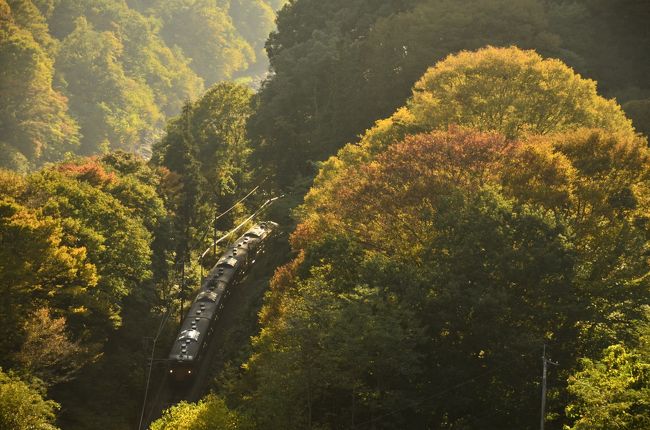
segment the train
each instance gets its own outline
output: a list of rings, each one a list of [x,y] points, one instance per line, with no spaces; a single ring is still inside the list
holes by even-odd
[[[256,224],[248,230],[226,249],[204,280],[181,325],[168,357],[169,371],[173,383],[177,385],[187,383],[192,380],[206,351],[209,341],[224,307],[224,303],[233,287],[237,285],[254,261],[256,256],[262,252],[266,241],[277,229],[278,225],[270,220]]]

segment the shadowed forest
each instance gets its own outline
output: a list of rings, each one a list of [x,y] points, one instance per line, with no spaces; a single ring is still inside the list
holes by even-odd
[[[637,0],[0,0],[0,429],[138,429],[149,366],[163,369],[181,317],[219,253],[201,256],[213,241],[244,221],[269,197],[284,196],[262,215],[280,224],[280,245],[267,251],[282,254],[264,293],[236,313],[234,335],[219,346],[226,364],[210,377],[210,394],[197,403],[179,402],[148,427],[153,430],[354,429],[538,429],[593,430],[650,429],[650,3]],[[549,371],[542,388],[542,363]]]

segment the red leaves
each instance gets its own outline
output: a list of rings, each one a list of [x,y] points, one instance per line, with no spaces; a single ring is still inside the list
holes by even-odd
[[[110,184],[115,184],[117,181],[117,176],[112,172],[107,172],[103,166],[99,162],[96,158],[89,158],[84,160],[81,164],[72,162],[61,164],[56,167],[56,170],[66,175],[81,181],[87,182],[94,186],[100,187],[104,187]]]

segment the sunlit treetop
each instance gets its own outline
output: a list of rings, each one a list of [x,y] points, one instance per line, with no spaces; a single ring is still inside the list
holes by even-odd
[[[428,129],[440,129],[452,124],[458,124],[481,130],[496,130],[511,138],[527,132],[542,134],[570,129],[578,126],[595,127],[627,133],[631,133],[631,123],[616,102],[598,96],[595,82],[581,77],[561,61],[554,59],[544,59],[533,51],[524,51],[515,47],[503,48],[487,47],[475,52],[463,52],[448,57],[427,71],[414,87],[413,94],[407,105],[413,114],[416,125]]]
[[[370,160],[392,143],[410,134],[445,129],[454,124],[483,131],[497,131],[511,139],[533,135],[568,131],[582,127],[599,128],[632,138],[635,134],[632,125],[616,102],[599,96],[594,81],[583,78],[559,60],[543,58],[532,50],[522,50],[515,47],[503,48],[487,47],[477,51],[454,54],[430,68],[414,86],[412,96],[407,103],[389,118],[377,121],[374,127],[367,131],[358,144],[349,144],[324,163],[315,181],[315,185],[306,197],[306,209],[317,207],[322,194],[327,193],[333,183],[346,177],[349,171]]]

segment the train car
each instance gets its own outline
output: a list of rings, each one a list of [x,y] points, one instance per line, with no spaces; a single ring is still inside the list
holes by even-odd
[[[208,303],[202,301],[193,303],[188,314],[181,325],[181,329],[172,347],[169,357],[171,364],[169,372],[172,379],[175,383],[181,383],[189,380],[196,370],[196,365],[200,360],[208,343],[207,341],[213,331],[213,321],[216,317],[218,306],[216,302]]]
[[[237,284],[245,274],[249,266],[254,260],[255,255],[259,253],[263,246],[263,242],[278,225],[272,222],[263,222],[248,230],[230,246],[226,250],[206,277],[199,292],[182,323],[180,331],[172,347],[169,357],[169,372],[172,382],[176,385],[190,382],[197,371],[200,361],[204,354],[217,321],[224,306],[225,300],[229,294],[232,286]]]

